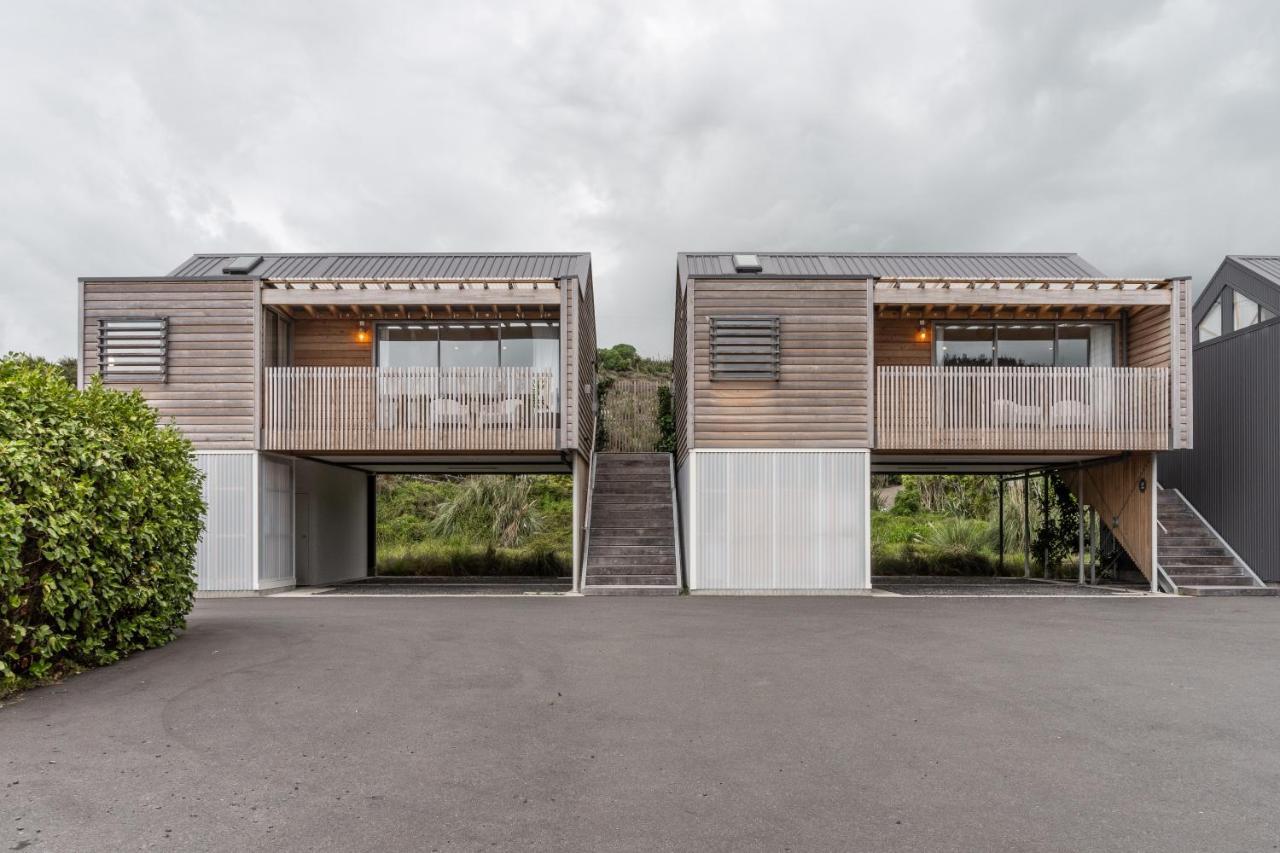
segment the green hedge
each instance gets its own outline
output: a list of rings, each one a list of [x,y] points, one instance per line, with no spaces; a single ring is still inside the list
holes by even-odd
[[[78,392],[54,366],[13,354],[0,359],[0,689],[55,675],[69,668],[109,663],[132,651],[162,645],[184,626],[196,591],[193,567],[196,544],[203,527],[202,476],[192,462],[192,445],[172,427],[163,427],[139,394],[109,391],[96,382]]]

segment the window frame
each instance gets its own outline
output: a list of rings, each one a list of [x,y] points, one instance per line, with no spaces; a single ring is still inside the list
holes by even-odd
[[[381,367],[379,356],[380,331],[384,328],[395,326],[417,326],[430,327],[436,330],[435,340],[437,357],[435,366],[439,369],[454,369],[441,367],[441,339],[439,331],[446,326],[473,326],[498,327],[498,334],[496,340],[498,355],[498,369],[508,365],[503,364],[502,329],[514,323],[536,324],[543,325],[556,329],[557,358],[555,372],[559,375],[563,352],[563,327],[558,319],[514,320],[411,320],[378,320],[373,323],[371,355],[373,367]]]
[[[999,327],[1004,326],[1029,325],[1051,326],[1053,330],[1053,364],[1048,367],[1068,367],[1081,365],[1059,365],[1060,343],[1060,329],[1064,326],[1090,325],[1107,326],[1111,328],[1111,367],[1121,366],[1123,351],[1119,334],[1120,323],[1114,320],[1027,319],[1023,320],[979,320],[967,322],[959,320],[933,320],[930,332],[930,351],[931,365],[935,367],[946,367],[938,359],[939,327],[953,325],[983,326],[992,328],[991,352],[992,360],[990,367],[1008,367],[1014,369],[1024,369],[1030,367],[1044,367],[1044,365],[1029,365],[1023,366],[999,364]]]

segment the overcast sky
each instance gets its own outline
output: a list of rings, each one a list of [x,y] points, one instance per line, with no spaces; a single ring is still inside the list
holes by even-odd
[[[74,352],[76,276],[163,274],[194,252],[347,251],[592,251],[601,339],[668,355],[677,250],[1074,250],[1110,274],[1209,277],[1226,252],[1280,253],[1280,3],[1258,2],[745,2],[576,4],[563,2],[135,2],[0,2],[0,347],[59,357]]]

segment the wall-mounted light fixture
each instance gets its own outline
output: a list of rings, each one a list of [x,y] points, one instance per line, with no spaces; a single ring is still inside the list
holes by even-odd
[[[929,338],[929,331],[925,320],[921,319],[918,323],[917,330],[915,336],[916,341],[921,342],[928,342]]]
[[[362,343],[367,343],[369,340],[369,333],[366,327],[366,324],[364,320],[360,320],[358,326],[356,337],[357,342]]]

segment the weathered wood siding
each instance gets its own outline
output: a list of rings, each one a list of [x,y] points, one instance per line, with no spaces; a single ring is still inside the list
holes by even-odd
[[[1129,318],[1127,338],[1127,363],[1131,366],[1168,366],[1171,370],[1172,436],[1174,449],[1191,447],[1192,435],[1192,383],[1189,314],[1189,281],[1174,282],[1174,301],[1172,306],[1150,306],[1133,310]]]
[[[692,349],[687,345],[689,334],[689,314],[687,310],[688,298],[681,292],[679,280],[676,289],[676,303],[674,315],[674,328],[672,374],[673,411],[676,430],[676,462],[681,465],[687,457],[691,446],[691,397],[688,390],[689,378],[692,372],[691,363]]]
[[[169,318],[167,382],[159,383],[109,382],[110,387],[139,389],[164,418],[170,418],[199,449],[254,449],[256,384],[254,344],[255,281],[128,279],[83,279],[82,363],[86,380],[98,372],[98,319],[136,316]]]
[[[363,342],[357,341],[358,321],[349,319],[298,319],[293,322],[293,366],[304,367],[338,366],[345,367],[369,367],[373,365],[373,323],[366,323],[369,340]]]
[[[1156,484],[1153,453],[1133,453],[1108,463],[1085,468],[1083,472],[1083,502],[1093,507],[1148,580],[1154,570],[1154,535]],[[1081,500],[1077,471],[1062,471],[1062,480]],[[1140,490],[1140,483],[1145,479],[1145,491]]]
[[[576,398],[577,446],[582,454],[589,458],[593,449],[596,413],[595,409],[597,345],[593,289],[590,276],[582,286],[577,304],[575,323],[576,339]],[[571,282],[574,287],[578,282]]]
[[[867,448],[871,444],[869,307],[868,281],[862,280],[839,281],[697,280],[691,283],[694,318],[693,420],[695,448]],[[710,316],[767,315],[781,318],[779,381],[710,380]]]
[[[874,323],[874,357],[876,366],[914,366],[927,367],[932,365],[932,340],[919,341],[915,338],[918,327],[918,319],[882,318],[877,317]]]

